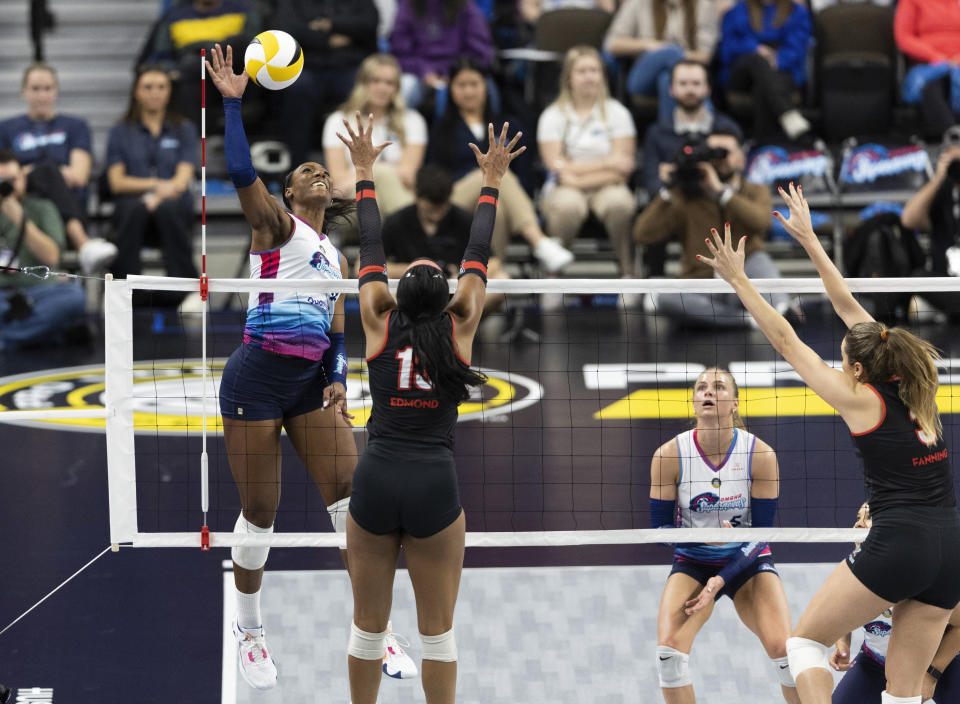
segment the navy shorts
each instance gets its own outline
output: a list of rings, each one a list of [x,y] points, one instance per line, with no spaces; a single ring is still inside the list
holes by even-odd
[[[960,516],[955,508],[910,506],[889,508],[873,517],[873,524],[866,539],[847,557],[846,562],[857,579],[873,593],[894,604],[908,598],[945,609],[953,609],[960,600]]]
[[[242,344],[231,355],[223,370],[219,394],[220,411],[223,417],[238,420],[255,421],[294,417],[320,408],[323,403],[323,390],[327,384],[322,362],[302,358],[276,355],[254,346]]]
[[[733,599],[737,591],[751,578],[761,572],[770,572],[779,577],[772,555],[766,555],[757,558],[753,563],[730,581],[714,597],[715,601],[725,595]],[[704,586],[710,578],[716,576],[724,568],[724,564],[710,564],[693,561],[675,556],[673,566],[670,574],[680,573],[688,575]]]
[[[383,535],[399,532],[418,538],[430,537],[452,524],[462,512],[459,495],[453,452],[446,447],[412,450],[392,443],[379,443],[374,441],[367,446],[354,471],[349,510],[355,522],[370,534]]]

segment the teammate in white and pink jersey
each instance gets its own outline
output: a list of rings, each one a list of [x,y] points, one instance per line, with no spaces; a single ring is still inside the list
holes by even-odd
[[[308,287],[298,292],[251,292],[242,344],[233,352],[223,371],[219,396],[226,448],[243,507],[233,531],[240,533],[273,533],[281,489],[281,431],[285,431],[323,497],[335,530],[343,532],[357,453],[346,402],[347,359],[344,335],[344,303],[341,296]],[[224,97],[226,165],[252,233],[250,252],[251,278],[258,280],[295,279],[326,281],[342,278],[348,263],[326,236],[324,229],[331,219],[355,210],[354,202],[333,198],[328,170],[316,162],[304,162],[287,174],[282,198],[289,212],[275,200],[253,169],[241,119],[240,102],[249,77],[232,72],[232,50],[228,45],[225,57],[218,44],[207,64],[213,82]],[[277,684],[277,667],[266,643],[260,609],[261,580],[269,548],[236,547],[232,552],[238,609],[233,629],[237,642],[240,671],[252,688],[269,689]]]
[[[746,430],[739,415],[739,393],[734,377],[725,369],[711,368],[701,373],[695,382],[692,401],[697,425],[658,448],[651,463],[650,524],[655,528],[696,527],[730,528],[772,526],[779,493],[779,471],[776,457],[770,446]],[[662,695],[667,704],[691,704],[696,700],[688,662],[694,639],[711,615],[715,601],[725,595],[731,598],[741,620],[759,638],[770,660],[784,700],[792,704],[800,702],[787,662],[786,642],[792,625],[786,598],[768,543],[725,542],[716,544],[688,543],[675,545],[673,566],[662,595],[658,617],[657,666]]]

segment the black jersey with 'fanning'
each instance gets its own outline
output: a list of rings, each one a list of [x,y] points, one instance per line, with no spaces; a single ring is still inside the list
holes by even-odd
[[[370,440],[398,441],[412,448],[444,446],[452,450],[454,430],[458,415],[458,403],[441,400],[430,384],[414,371],[414,357],[409,334],[409,326],[404,315],[395,310],[389,314],[384,346],[378,353],[367,359],[369,384],[372,401],[371,414],[367,424]],[[454,326],[450,313],[445,313],[432,324],[444,325],[444,333],[454,337]]]
[[[899,381],[890,381],[866,385],[877,393],[884,407],[883,417],[877,426],[866,432],[852,435],[863,461],[866,486],[871,513],[875,515],[885,508],[893,506],[918,505],[933,507],[955,507],[956,502],[947,449],[941,437],[934,445],[928,445],[922,440],[920,427],[899,396]]]

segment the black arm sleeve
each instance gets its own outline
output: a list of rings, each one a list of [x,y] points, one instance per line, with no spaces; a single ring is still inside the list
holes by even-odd
[[[375,195],[374,181],[357,181],[356,188],[357,210],[360,235],[360,261],[359,282],[361,286],[369,282],[376,281],[387,282],[386,267],[386,260],[381,235],[381,218]]]
[[[460,277],[470,274],[480,276],[485,283],[487,266],[490,255],[490,242],[492,237],[495,220],[498,194],[498,189],[487,187],[483,187],[473,219],[470,233],[470,237],[461,262]]]

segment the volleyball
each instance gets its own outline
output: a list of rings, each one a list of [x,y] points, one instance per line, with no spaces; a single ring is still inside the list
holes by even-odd
[[[294,83],[301,74],[303,67],[303,53],[300,45],[293,36],[286,32],[278,30],[267,30],[257,35],[247,46],[244,59],[245,70],[255,84],[271,90],[280,90]]]

